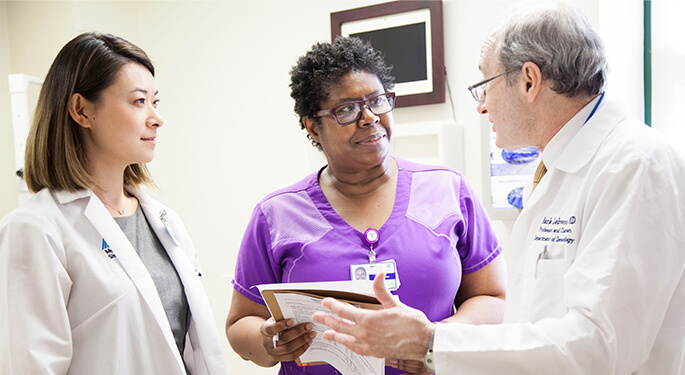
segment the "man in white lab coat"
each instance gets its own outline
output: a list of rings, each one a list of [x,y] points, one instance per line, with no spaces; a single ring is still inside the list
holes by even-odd
[[[685,374],[685,158],[647,125],[627,119],[622,111],[604,95],[606,64],[603,44],[585,16],[572,6],[559,5],[527,8],[507,19],[483,44],[480,67],[485,80],[469,88],[478,103],[478,111],[490,118],[500,148],[538,147],[543,155],[534,183],[524,191],[524,207],[513,229],[509,252],[508,286],[504,325],[485,326],[430,323],[423,315],[394,300],[379,282],[375,287],[379,298],[387,309],[377,312],[357,310],[330,299],[323,304],[349,322],[328,314],[316,313],[314,320],[334,328],[323,337],[340,342],[359,354],[424,361],[429,369],[441,374]]]

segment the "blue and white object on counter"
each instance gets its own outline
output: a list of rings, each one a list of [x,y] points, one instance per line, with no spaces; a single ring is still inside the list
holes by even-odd
[[[540,151],[535,147],[525,147],[527,148],[513,149],[514,150],[502,149],[501,154],[503,160],[510,164],[525,164],[530,163],[537,159],[540,155]]]
[[[507,196],[507,200],[510,205],[515,207],[519,209],[523,209],[522,195],[523,187],[519,187],[514,189],[509,192]]]

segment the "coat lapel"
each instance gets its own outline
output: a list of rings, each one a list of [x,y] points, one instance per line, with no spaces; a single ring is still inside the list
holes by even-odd
[[[111,251],[110,256],[114,255],[137,289],[143,299],[150,309],[159,328],[162,332],[169,348],[177,352],[176,344],[157,289],[147,269],[123,232],[109,213],[103,204],[92,191],[81,191],[76,193],[58,192],[60,203],[65,203],[80,198],[87,198],[88,200],[84,211],[84,215],[102,237],[102,247],[108,246]],[[184,367],[180,357],[178,355],[179,366]]]
[[[173,212],[167,210],[164,206],[149,198],[144,191],[131,191],[139,200],[151,227],[167,252],[183,284],[186,296],[191,312],[191,329],[195,327],[200,343],[193,343],[194,347],[201,346],[206,368],[224,370],[224,361],[219,338],[209,302],[201,280],[201,275],[197,267],[197,259],[191,260],[191,256],[195,256],[195,252],[179,219]]]

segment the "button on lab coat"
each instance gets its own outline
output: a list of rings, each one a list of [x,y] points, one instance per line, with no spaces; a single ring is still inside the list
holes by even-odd
[[[155,285],[149,273],[125,235],[100,201],[91,191],[57,192],[44,189],[29,201],[8,215],[0,224],[0,371],[3,375],[36,373],[45,374],[185,374],[185,369]],[[197,255],[182,223],[174,213],[140,191],[130,190],[137,198],[153,230],[166,250],[184,286],[191,314],[184,358],[192,374],[226,374],[221,343],[199,273]]]
[[[658,375],[685,374],[685,281],[682,276],[685,264],[685,159],[645,125],[628,121],[620,110],[605,101],[590,120],[575,133],[568,135],[568,144],[547,164],[548,172],[526,202],[513,230],[509,247],[504,249],[508,263],[508,283],[504,325],[494,326],[437,325],[435,337],[435,355],[438,374],[641,374]]]

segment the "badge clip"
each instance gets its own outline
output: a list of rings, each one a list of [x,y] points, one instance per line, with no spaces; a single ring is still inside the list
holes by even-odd
[[[376,265],[376,254],[373,249],[374,245],[378,243],[380,235],[378,230],[373,228],[369,228],[364,232],[363,237],[364,242],[370,247],[369,256],[369,261],[371,265]]]

